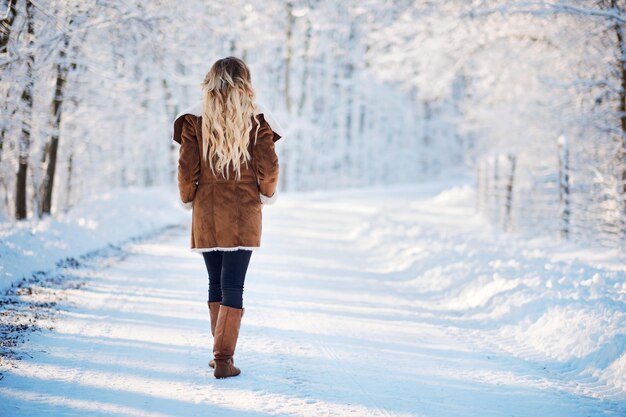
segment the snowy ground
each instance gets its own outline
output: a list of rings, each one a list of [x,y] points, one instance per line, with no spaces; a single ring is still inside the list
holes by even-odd
[[[180,222],[189,217],[181,208],[174,198],[172,189],[167,187],[117,189],[101,194],[80,204],[69,211],[54,218],[37,219],[19,222],[0,222],[0,293],[20,279],[29,277],[34,273],[51,269],[60,260],[72,257],[77,257],[91,251],[101,250],[109,244],[118,244],[126,240],[174,223]]]
[[[107,266],[72,271],[73,279],[85,283],[62,289],[55,320],[39,319],[39,328],[19,350],[23,359],[5,359],[0,368],[0,416],[86,415],[171,416],[253,416],[276,415],[309,416],[626,416],[626,264],[613,253],[500,234],[473,215],[472,191],[467,187],[431,184],[417,187],[403,186],[347,192],[280,195],[278,204],[264,209],[263,249],[253,255],[243,300],[246,306],[236,358],[243,375],[226,380],[214,380],[208,367],[211,345],[206,298],[206,274],[200,256],[189,251],[187,226],[170,230],[154,239],[125,246],[123,258]],[[25,302],[35,302],[48,294],[43,287],[22,296]]]

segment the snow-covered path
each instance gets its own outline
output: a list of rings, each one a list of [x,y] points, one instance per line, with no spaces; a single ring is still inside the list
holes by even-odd
[[[88,277],[82,288],[66,290],[53,329],[34,333],[21,349],[30,355],[4,366],[0,390],[0,416],[86,415],[171,416],[254,416],[277,415],[310,416],[626,416],[625,266],[607,254],[572,252],[545,241],[524,241],[489,230],[473,213],[471,190],[466,187],[447,189],[443,184],[280,197],[278,204],[264,209],[263,249],[253,255],[244,293],[245,312],[236,357],[242,376],[215,381],[207,365],[212,347],[206,301],[206,273],[200,256],[189,252],[187,227],[173,229],[159,238],[127,246],[127,258]]]

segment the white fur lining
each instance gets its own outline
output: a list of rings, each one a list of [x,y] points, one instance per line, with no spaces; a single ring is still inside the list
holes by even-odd
[[[201,248],[192,248],[191,251],[194,252],[200,253],[204,252],[219,251],[227,251],[246,250],[250,250],[254,251],[255,250],[260,249],[260,247],[236,246],[238,247],[223,247]]]
[[[278,122],[267,107],[255,102],[254,113],[257,114],[263,113],[265,119],[268,123],[274,132],[283,137],[284,133],[282,126]],[[186,114],[191,114],[198,117],[201,117],[203,108],[203,104],[201,100],[195,104],[185,109],[178,114],[175,118],[175,121]]]
[[[260,193],[260,197],[262,204],[267,205],[271,205],[275,203],[277,199],[278,195],[278,193],[276,190],[273,195],[270,197],[264,195]]]

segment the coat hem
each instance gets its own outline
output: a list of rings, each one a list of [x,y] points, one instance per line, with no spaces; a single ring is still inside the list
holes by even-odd
[[[267,196],[261,193],[260,194],[260,199],[263,205],[273,205],[276,201],[278,197],[278,193],[276,190],[272,196]]]
[[[260,249],[260,246],[238,246],[234,247],[222,247],[200,248],[191,248],[191,251],[194,252],[198,253],[214,251],[227,251],[246,250],[250,250],[252,251]]]

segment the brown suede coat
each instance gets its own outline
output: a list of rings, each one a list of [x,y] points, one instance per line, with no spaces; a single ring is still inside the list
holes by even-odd
[[[260,113],[258,117],[260,121],[260,127],[255,144],[254,137],[257,124],[253,117],[253,128],[250,134],[249,150],[251,158],[247,165],[242,164],[240,180],[236,180],[234,170],[231,166],[229,180],[212,174],[208,163],[201,160],[202,138],[201,117],[193,114],[183,114],[175,121],[173,139],[180,144],[178,170],[178,185],[181,201],[192,204],[191,247],[193,251],[229,250],[246,249],[254,250],[260,247],[262,226],[262,210],[263,202],[272,204],[275,196],[279,172],[279,164],[274,144],[281,136],[275,132],[266,120],[264,114]]]

